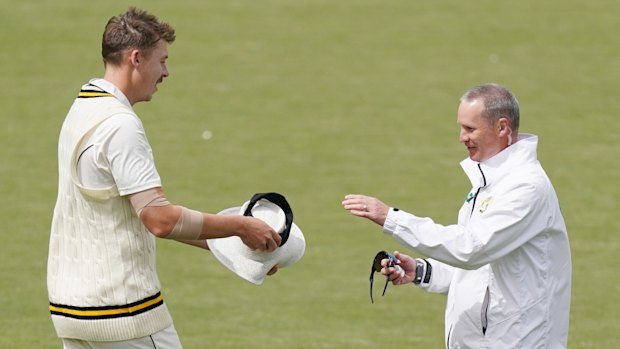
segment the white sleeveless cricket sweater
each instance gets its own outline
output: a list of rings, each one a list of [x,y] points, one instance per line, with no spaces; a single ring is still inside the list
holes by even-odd
[[[92,85],[84,85],[68,114],[62,127],[59,140],[59,186],[57,200],[53,215],[49,248],[47,281],[51,315],[58,337],[95,341],[117,341],[147,336],[171,325],[172,319],[160,292],[160,285],[155,266],[155,236],[148,232],[135,213],[128,198],[120,196],[115,186],[102,190],[93,190],[81,186],[76,175],[77,156],[82,143],[87,139],[101,122],[113,115],[125,114],[129,117],[137,117],[130,106],[121,102],[112,94]]]

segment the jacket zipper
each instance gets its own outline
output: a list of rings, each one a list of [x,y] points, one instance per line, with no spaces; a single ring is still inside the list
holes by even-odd
[[[483,179],[483,183],[476,191],[476,192],[473,197],[471,210],[470,215],[470,216],[474,214],[473,213],[475,206],[477,197],[482,189],[487,186],[486,178],[483,171],[482,170],[480,165],[478,162],[477,166],[481,174]],[[449,349],[450,337],[451,339],[451,333],[453,325],[451,325],[448,334],[446,341],[446,348]],[[484,317],[485,321],[485,325],[483,327],[483,334],[487,333],[486,332],[486,317],[488,308],[488,304],[486,309],[485,310]],[[488,292],[488,286],[487,288],[487,294]]]
[[[490,302],[490,298],[489,287],[487,286],[484,299],[483,300],[481,317],[482,333],[485,337],[488,326],[488,310]],[[483,181],[483,185],[477,189],[476,194],[474,195],[471,212],[470,211],[470,216],[472,215],[474,210],[477,197],[480,192],[487,184],[486,178],[480,164],[478,162],[477,166],[481,174]]]
[[[483,185],[479,187],[478,188],[473,198],[472,206],[471,209],[470,216],[472,215],[475,207],[477,197],[482,189],[487,186],[486,178],[483,172],[479,163],[477,165],[480,172],[482,176],[483,180]]]

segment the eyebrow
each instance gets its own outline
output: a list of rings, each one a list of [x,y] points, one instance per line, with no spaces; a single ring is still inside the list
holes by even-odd
[[[478,127],[469,123],[462,123],[458,121],[457,120],[457,124],[461,127],[474,129]]]

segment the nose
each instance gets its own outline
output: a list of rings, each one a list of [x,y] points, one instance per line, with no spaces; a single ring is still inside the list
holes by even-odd
[[[462,129],[461,128],[459,135],[459,142],[463,143],[467,143],[465,142],[469,141],[469,137],[467,133]]]

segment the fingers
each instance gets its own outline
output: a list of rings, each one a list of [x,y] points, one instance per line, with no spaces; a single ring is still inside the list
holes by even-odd
[[[376,198],[363,195],[354,194],[350,194],[345,196],[344,200],[342,202],[343,208],[347,210],[352,214],[356,216],[366,218],[374,222],[379,225],[383,225],[387,216],[389,208],[386,204]]]
[[[398,259],[396,260],[386,258],[386,259],[381,260],[381,266],[383,267],[381,271],[382,273],[383,274],[389,277],[397,278],[401,276],[405,273],[403,268],[400,266],[400,262]]]
[[[411,282],[415,276],[415,259],[407,255],[395,251],[393,256],[397,258],[393,262],[389,259],[383,259],[381,262],[382,267],[381,273],[385,275],[394,285],[398,285],[407,284]]]
[[[272,252],[276,250],[279,246],[281,242],[281,236],[274,231],[270,238],[268,238],[265,244],[265,248],[266,247],[263,251],[264,252]]]
[[[406,272],[415,272],[416,264],[416,262],[414,258],[408,255],[395,251],[394,256],[399,259],[400,263],[398,264],[406,270]]]
[[[266,223],[254,217],[245,217],[247,222],[249,223],[247,229],[244,229],[243,233],[239,235],[245,245],[250,249],[254,251],[265,252],[273,252],[279,247],[282,239],[278,233]]]
[[[347,210],[351,211],[351,213],[356,214],[362,214],[365,212],[369,212],[369,205],[371,201],[371,198],[363,195],[346,195],[344,200],[342,202],[343,207]]]
[[[255,251],[264,252],[272,252],[276,250],[280,246],[281,240],[281,236],[274,231],[272,229],[270,233],[262,239],[260,235],[258,240],[254,246],[247,245],[249,248]]]
[[[388,280],[393,282],[395,284],[400,284],[399,280],[405,277],[405,270],[399,265],[394,265],[394,266],[382,268],[381,273],[387,276]]]
[[[268,273],[267,271],[267,275],[271,275],[275,274],[278,270],[279,268],[277,264],[273,266],[269,271]]]
[[[412,280],[409,276],[405,269],[404,269],[400,266],[396,266],[392,277],[391,280],[394,285],[401,285],[410,283]]]
[[[406,264],[410,259],[411,261],[411,257],[398,251],[394,251],[393,255],[402,263],[399,264]]]
[[[401,278],[405,276],[405,270],[401,267],[398,265],[397,265],[393,268],[395,269],[394,274],[398,275],[397,276],[397,278]]]

